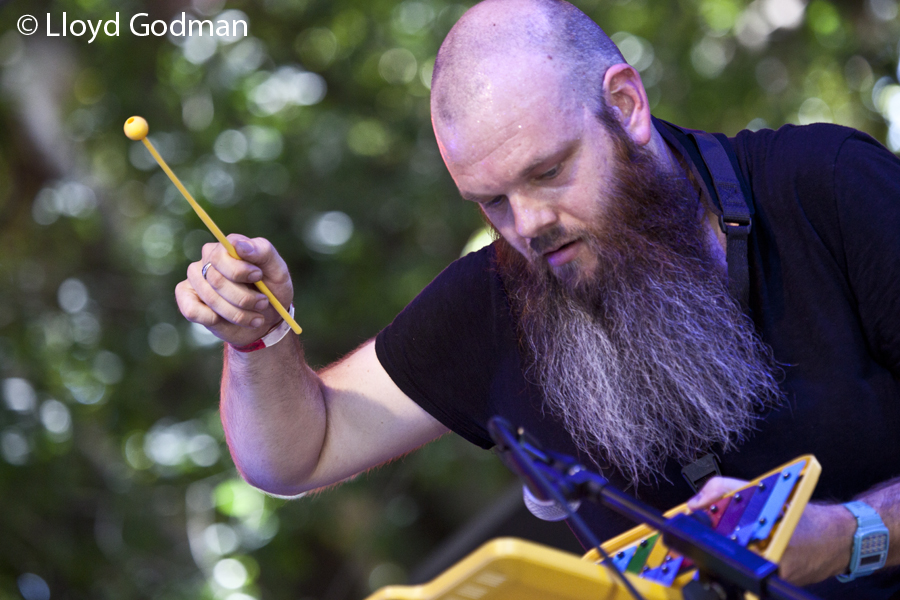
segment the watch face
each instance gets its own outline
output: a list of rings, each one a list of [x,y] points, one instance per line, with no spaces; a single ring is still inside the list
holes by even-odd
[[[876,532],[863,537],[860,543],[860,553],[859,566],[863,566],[880,563],[883,558],[883,553],[887,552],[888,540],[888,535],[881,532]]]

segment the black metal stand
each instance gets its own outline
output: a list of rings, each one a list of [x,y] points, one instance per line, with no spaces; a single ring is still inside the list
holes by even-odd
[[[662,533],[664,541],[669,547],[692,560],[701,572],[701,580],[689,590],[685,586],[686,598],[724,600],[747,591],[761,598],[773,598],[783,600],[815,600],[814,596],[778,578],[776,565],[715,531],[695,515],[680,514],[667,520],[659,511],[609,485],[607,480],[598,474],[589,471],[571,457],[543,450],[523,429],[515,430],[504,418],[494,416],[489,423],[489,429],[504,463],[522,478],[534,495],[542,500],[551,500],[566,508],[571,500],[585,499],[602,504],[637,523],[644,523]],[[600,543],[576,512],[569,514],[570,524],[599,549]]]

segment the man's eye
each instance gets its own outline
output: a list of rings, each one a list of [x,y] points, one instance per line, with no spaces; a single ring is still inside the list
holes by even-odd
[[[500,206],[505,200],[505,196],[501,195],[493,198],[483,203],[484,208],[496,208]]]
[[[555,178],[559,173],[561,169],[561,165],[557,165],[552,168],[538,176],[538,180],[547,180]]]

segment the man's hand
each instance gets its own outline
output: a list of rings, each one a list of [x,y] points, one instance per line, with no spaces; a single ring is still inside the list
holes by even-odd
[[[779,576],[796,585],[808,585],[845,572],[849,563],[853,536],[856,529],[856,520],[842,505],[807,504],[779,564]],[[725,495],[746,485],[746,481],[715,476],[686,504],[693,512],[707,507]]]
[[[271,244],[263,238],[250,239],[238,234],[232,234],[227,237],[242,260],[233,259],[220,243],[204,244],[201,260],[193,263],[187,268],[187,278],[176,286],[175,294],[179,309],[187,320],[205,326],[220,339],[238,346],[249,344],[261,338],[281,319],[264,294],[258,291],[253,284],[261,279],[285,307],[289,306],[293,297],[293,288],[286,264]],[[204,278],[201,270],[206,263],[210,263]]]

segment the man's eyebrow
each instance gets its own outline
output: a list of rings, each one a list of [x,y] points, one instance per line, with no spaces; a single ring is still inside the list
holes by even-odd
[[[474,202],[478,202],[486,198],[486,196],[479,195],[461,190],[459,190],[459,194],[463,200]]]
[[[572,154],[581,140],[577,138],[565,142],[552,151],[532,161],[528,166],[520,171],[519,178],[529,177],[537,168],[551,161],[556,160],[562,161]]]

